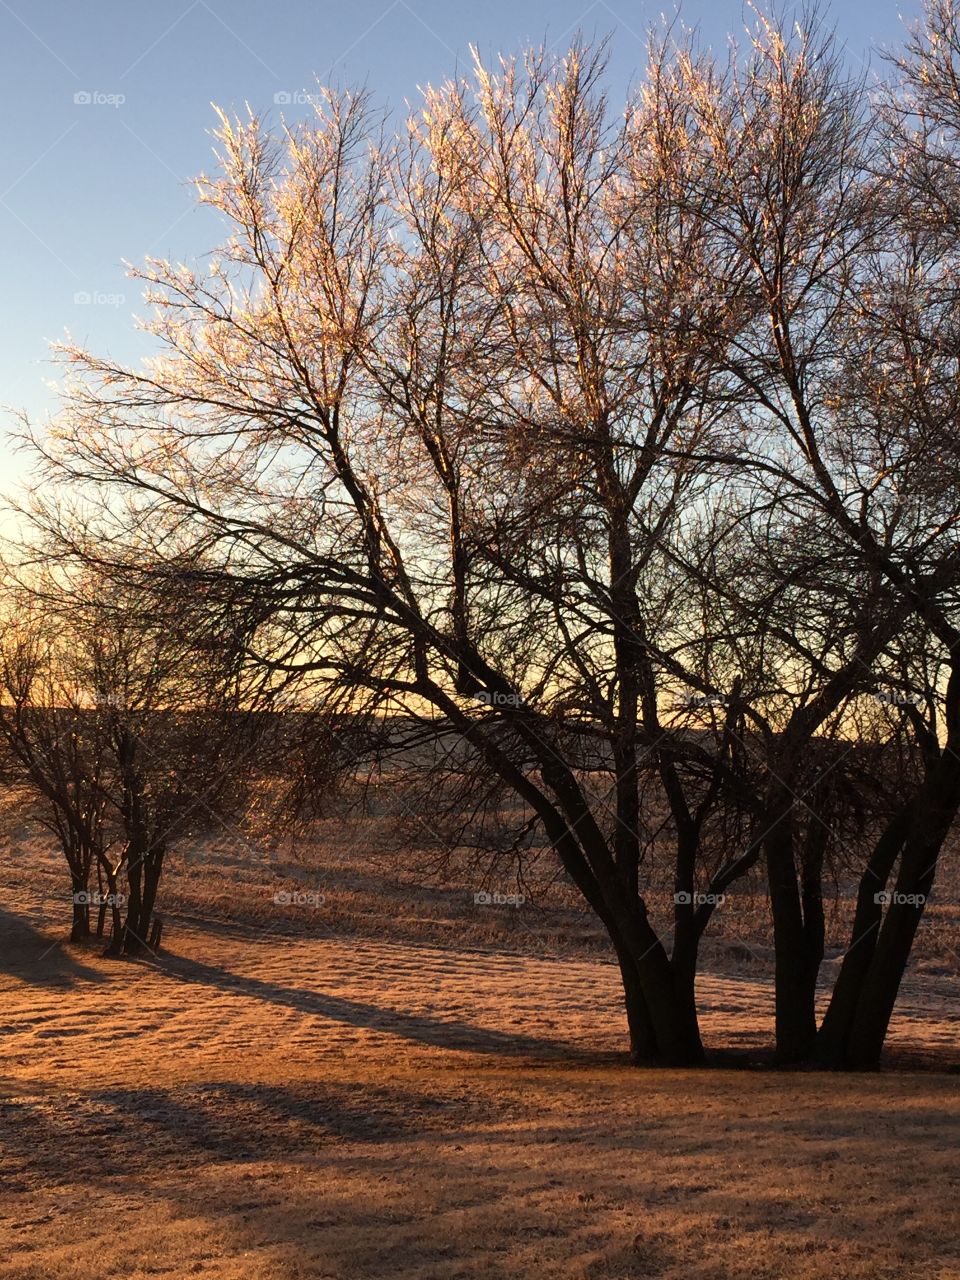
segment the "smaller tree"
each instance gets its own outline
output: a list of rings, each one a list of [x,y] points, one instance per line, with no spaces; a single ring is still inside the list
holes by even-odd
[[[70,654],[55,629],[22,603],[18,622],[7,627],[0,642],[0,739],[5,750],[6,775],[16,791],[29,819],[54,834],[66,861],[70,878],[72,901],[71,940],[77,941],[90,933],[90,881],[92,868],[108,863],[105,819],[106,795],[103,784],[106,765],[105,741],[93,729]]]
[[[8,631],[0,655],[3,702],[0,726],[17,781],[29,797],[34,817],[56,833],[69,866],[74,896],[74,939],[89,934],[90,873],[95,866],[98,884],[112,910],[111,954],[135,954],[148,945],[165,858],[171,846],[231,820],[241,811],[261,717],[245,707],[234,646],[203,619],[204,597],[199,587],[176,601],[149,587],[149,576],[132,585],[89,566],[70,575],[35,574],[14,592],[23,621]]]
[[[109,762],[106,791],[107,818],[118,828],[120,855],[111,870],[111,894],[119,875],[124,878],[127,901],[124,921],[115,920],[111,951],[135,954],[148,945],[165,859],[171,847],[233,821],[241,812],[264,718],[246,706],[236,647],[208,618],[203,579],[187,573],[175,598],[160,589],[147,573],[137,581],[103,580],[73,603],[73,620],[96,707],[96,718]]]

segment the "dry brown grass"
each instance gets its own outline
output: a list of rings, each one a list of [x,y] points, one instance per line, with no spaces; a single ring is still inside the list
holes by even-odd
[[[603,959],[582,915],[561,899],[539,917],[472,906],[473,883],[418,888],[417,874],[378,875],[363,849],[342,839],[324,870],[264,852],[260,863],[235,846],[169,884],[168,899],[185,913],[169,918],[165,953],[141,963],[107,961],[95,946],[55,946],[66,918],[57,861],[51,857],[37,897],[24,895],[23,857],[34,867],[41,852],[32,841],[0,861],[0,1276],[10,1280],[208,1276],[209,1280],[551,1279],[612,1280],[658,1275],[670,1280],[960,1279],[958,1083],[960,1015],[955,972],[947,967],[908,979],[891,1038],[895,1060],[922,1049],[932,1070],[840,1078],[750,1070],[634,1071],[625,1064],[617,970]],[[746,961],[729,956],[700,982],[709,1043],[753,1059],[770,1042],[772,1001],[762,941],[751,936]],[[325,892],[323,908],[276,907],[271,894],[279,887]]]
[[[660,1072],[639,1075],[619,1067],[449,1064],[411,1069],[359,1061],[278,1077],[273,1066],[239,1081],[227,1066],[202,1083],[96,1089],[67,1097],[21,1096],[6,1107],[11,1182],[3,1201],[4,1276],[16,1280],[205,1275],[220,1280],[294,1280],[295,1276],[370,1280],[398,1276],[437,1280],[472,1277],[683,1278],[954,1279],[960,1272],[956,1215],[958,1118],[953,1084],[944,1077],[825,1081],[812,1077]]]

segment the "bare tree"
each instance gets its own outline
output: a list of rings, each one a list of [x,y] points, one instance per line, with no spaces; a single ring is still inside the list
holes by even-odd
[[[174,607],[143,591],[134,599],[128,591],[114,590],[74,610],[74,623],[82,625],[92,681],[97,692],[100,725],[107,738],[111,766],[108,799],[124,836],[120,855],[111,875],[125,877],[127,909],[122,929],[114,934],[113,947],[130,955],[148,944],[164,862],[170,847],[239,821],[255,747],[256,715],[241,705],[242,686],[235,678],[217,630],[198,628],[195,604],[181,598]]]
[[[746,506],[765,518],[752,520],[751,566],[740,578],[741,613],[778,641],[766,656],[788,674],[789,706],[759,708],[754,717],[768,737],[764,848],[776,936],[778,1052],[783,1060],[802,1060],[816,1052],[815,989],[823,953],[822,851],[815,827],[809,843],[807,784],[824,733],[845,723],[852,701],[875,690],[884,670],[928,671],[903,648],[906,642],[939,649],[949,672],[956,653],[956,510],[931,490],[915,448],[902,439],[926,420],[948,422],[952,406],[929,352],[903,351],[904,315],[938,325],[902,226],[901,167],[891,166],[860,83],[851,81],[831,38],[813,14],[792,36],[761,19],[751,55],[722,81],[692,73],[690,92],[702,120],[722,233],[747,256],[763,315],[738,333],[731,370],[750,398],[739,449],[730,462],[753,489]],[[869,959],[847,1053],[860,1065],[876,1061],[943,840],[960,800],[954,777],[955,695],[949,679],[928,693],[933,720],[916,724],[918,745],[931,767],[868,859],[843,983],[844,1001],[851,996],[853,975]],[[899,857],[897,888],[874,947],[886,880]],[[819,1049],[836,1061],[836,1004]],[[892,362],[901,359],[910,390],[900,395]],[[933,751],[938,722],[946,725],[946,749]]]
[[[960,288],[956,230],[960,220],[960,13],[950,0],[931,0],[902,57],[892,60],[896,76],[881,104],[885,133],[883,180],[889,229],[860,274],[843,345],[842,390],[836,401],[841,437],[860,446],[852,467],[870,481],[869,504],[857,528],[866,556],[910,608],[912,621],[885,672],[923,763],[922,775],[883,835],[861,881],[850,947],[821,1035],[821,1057],[859,1067],[876,1063],[925,905],[934,886],[944,842],[960,808],[960,520],[957,510],[957,426],[960,348]]]
[[[815,988],[824,948],[824,876],[859,797],[841,786],[848,725],[886,672],[919,679],[950,725],[955,701],[903,647],[908,635],[935,642],[952,661],[953,524],[899,461],[891,411],[864,413],[868,389],[849,374],[869,349],[868,283],[902,222],[885,167],[883,137],[831,40],[813,19],[792,36],[762,20],[752,46],[729,66],[654,41],[646,81],[618,119],[603,94],[604,52],[576,43],[562,60],[537,51],[432,90],[396,139],[363,95],[328,95],[314,122],[272,134],[259,119],[221,120],[219,172],[200,181],[201,198],[229,220],[233,232],[205,274],[155,261],[144,270],[162,354],[145,369],[128,369],[75,348],[63,353],[78,373],[54,438],[34,440],[45,466],[32,517],[47,538],[134,581],[204,582],[216,626],[239,642],[247,669],[289,705],[410,726],[442,745],[457,737],[466,772],[482,771],[515,797],[519,835],[535,824],[608,933],[620,965],[634,1057],[681,1064],[702,1060],[694,988],[700,937],[723,890],[762,858],[767,869],[776,941],[778,1055],[793,1062],[816,1052]],[[952,814],[952,752],[933,757],[930,723],[911,722],[931,767],[910,804],[919,822],[896,847],[902,883],[913,883]],[[672,943],[654,925],[642,871],[646,832],[666,804],[672,840]],[[864,1047],[882,1039],[893,970],[914,936],[892,905],[885,920],[883,996],[856,999],[873,1030],[854,1035]],[[182,575],[171,546],[204,571]],[[64,481],[83,508],[64,511]],[[60,481],[56,500],[46,497],[42,478]]]
[[[693,1062],[702,1056],[693,989],[697,940],[710,915],[693,904],[699,828],[721,795],[738,788],[725,729],[700,737],[661,722],[660,695],[684,685],[716,697],[714,685],[673,657],[685,607],[674,565],[708,478],[693,460],[722,430],[725,390],[714,382],[718,349],[752,303],[741,284],[740,256],[713,245],[708,219],[685,214],[700,175],[688,173],[684,109],[661,47],[650,84],[621,123],[611,122],[600,86],[604,57],[579,45],[557,64],[537,54],[494,75],[477,66],[475,104],[461,83],[432,92],[404,140],[385,141],[364,97],[331,97],[315,124],[272,139],[257,120],[221,122],[222,176],[202,181],[203,198],[234,221],[236,232],[205,279],[156,262],[147,270],[166,353],[147,374],[70,351],[88,377],[76,387],[51,464],[60,476],[128,498],[123,508],[108,500],[100,516],[100,546],[114,546],[122,527],[130,555],[149,560],[188,528],[221,567],[224,596],[238,603],[252,658],[289,689],[297,681],[325,704],[407,716],[428,708],[439,732],[453,731],[537,816],[562,864],[611,934],[623,976],[635,1056]],[[683,826],[675,908],[678,941],[672,955],[652,924],[639,882],[640,774],[651,766],[664,781]],[[578,770],[584,739],[599,742],[610,787],[596,795]],[[707,802],[698,814],[682,796],[684,760]]]
[[[69,648],[63,645],[61,637],[22,598],[17,601],[18,619],[7,623],[0,645],[0,732],[8,760],[7,776],[24,802],[26,816],[55,835],[67,863],[71,885],[72,913],[71,940],[78,941],[90,933],[91,872],[107,857],[109,843],[102,780],[105,767],[105,743],[91,729],[90,717]]]
[[[199,583],[175,602],[140,585],[137,590],[92,568],[92,553],[85,564],[60,560],[55,570],[22,571],[16,595],[22,621],[5,638],[1,667],[6,704],[0,708],[0,730],[18,767],[17,776],[39,820],[58,834],[74,884],[74,938],[89,933],[90,875],[95,869],[100,900],[112,909],[111,953],[134,954],[148,944],[165,856],[171,846],[239,820],[264,720],[244,705],[243,684],[236,671],[233,641],[210,623]],[[184,565],[176,569],[183,585]]]

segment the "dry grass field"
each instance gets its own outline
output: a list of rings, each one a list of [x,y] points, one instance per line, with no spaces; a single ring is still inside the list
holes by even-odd
[[[453,889],[415,893],[345,860],[324,873],[220,852],[169,883],[166,946],[143,962],[105,960],[98,946],[64,944],[65,909],[52,854],[38,896],[23,896],[25,837],[0,862],[0,1277],[22,1280],[201,1276],[211,1280],[336,1280],[517,1278],[521,1280],[733,1279],[960,1279],[960,1001],[948,954],[920,955],[897,1011],[887,1070],[874,1076],[833,1077],[755,1070],[769,1044],[771,1000],[763,940],[716,940],[702,987],[705,1037],[720,1051],[715,1066],[699,1071],[636,1071],[627,1066],[616,976],[586,924],[554,911],[475,908]],[[322,904],[274,904],[278,891],[324,894]]]

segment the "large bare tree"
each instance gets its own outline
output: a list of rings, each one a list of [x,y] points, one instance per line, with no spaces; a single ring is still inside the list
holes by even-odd
[[[872,389],[848,375],[870,349],[866,305],[871,274],[902,232],[881,131],[829,38],[812,22],[792,36],[762,20],[752,45],[729,65],[655,41],[643,86],[618,116],[603,94],[604,51],[577,44],[560,60],[536,51],[432,90],[396,138],[363,95],[330,94],[311,123],[273,132],[259,118],[221,119],[217,173],[199,180],[200,198],[226,218],[231,232],[204,273],[155,261],[144,270],[161,354],[137,370],[75,348],[64,352],[77,374],[54,436],[35,440],[49,478],[69,482],[83,511],[37,492],[32,519],[72,555],[81,545],[128,581],[199,584],[267,688],[302,706],[418,726],[461,749],[515,796],[608,932],[621,969],[633,1054],[641,1060],[691,1064],[703,1058],[694,990],[699,940],[723,891],[762,858],[768,875],[776,940],[778,1052],[784,1061],[809,1057],[816,1049],[815,989],[823,953],[823,874],[852,804],[839,780],[858,703],[891,674],[917,680],[951,725],[955,697],[903,648],[907,634],[940,644],[952,661],[953,527],[919,491],[917,469],[891,469],[895,412],[865,413]],[[924,816],[936,790],[938,822],[895,843],[902,884],[920,882],[920,864],[953,815],[951,755],[934,751],[930,717],[913,725],[930,767],[909,812]],[[644,867],[645,834],[666,807],[671,829],[672,929],[654,926]],[[882,997],[857,997],[871,1046],[899,977],[885,960]],[[913,936],[892,904],[880,935],[902,957]],[[203,569],[182,575],[170,546]]]
[[[730,367],[749,401],[740,414],[743,443],[730,461],[750,492],[749,567],[737,580],[738,615],[772,640],[765,659],[779,668],[789,701],[755,706],[752,718],[766,733],[763,839],[776,941],[778,1051],[784,1060],[802,1060],[817,1051],[828,1062],[874,1063],[879,1055],[906,961],[935,873],[938,854],[958,807],[956,692],[958,554],[955,493],[920,455],[920,438],[948,439],[955,427],[955,348],[944,338],[956,322],[956,295],[944,293],[955,243],[928,234],[920,191],[903,192],[903,174],[934,171],[916,158],[934,130],[905,121],[902,96],[914,83],[913,102],[922,113],[935,81],[949,97],[951,81],[933,75],[932,49],[942,58],[943,41],[922,37],[892,94],[901,107],[892,139],[885,136],[859,82],[852,80],[832,38],[812,19],[790,34],[762,19],[750,54],[722,79],[690,68],[690,93],[706,140],[711,189],[719,193],[716,229],[747,258],[761,306],[756,321],[739,330]],[[809,824],[810,790],[823,776],[823,736],[841,724],[852,752],[853,705],[887,688],[921,704],[912,716],[916,751],[928,761],[921,780],[907,790],[863,868],[859,902],[841,983],[818,1047],[815,995],[823,952],[823,852],[832,835],[829,810]]]

